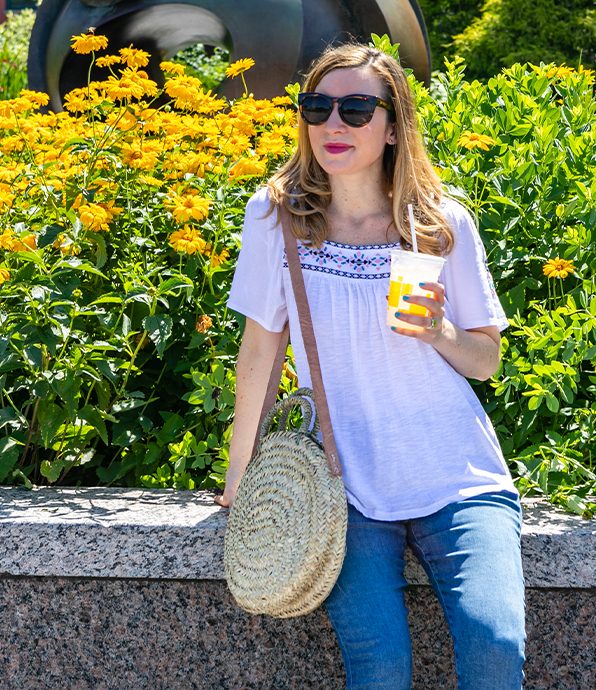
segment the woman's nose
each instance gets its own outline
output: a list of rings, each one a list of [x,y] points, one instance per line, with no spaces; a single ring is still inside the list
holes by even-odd
[[[334,102],[332,110],[330,115],[326,122],[327,126],[334,129],[339,128],[343,128],[345,125],[339,114],[339,106],[337,102]]]

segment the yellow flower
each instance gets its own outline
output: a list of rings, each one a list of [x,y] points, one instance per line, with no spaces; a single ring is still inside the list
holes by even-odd
[[[199,222],[205,219],[208,215],[210,203],[209,199],[202,198],[195,194],[190,193],[185,195],[175,195],[167,204],[170,208],[173,215],[176,221],[182,224],[192,220]]]
[[[555,65],[547,70],[545,74],[548,78],[560,79],[575,73],[575,69],[571,67],[565,65],[561,65],[557,66]]]
[[[19,94],[21,98],[26,98],[31,103],[36,106],[40,107],[48,105],[49,101],[49,95],[45,93],[41,92],[34,91],[26,89],[22,89]]]
[[[249,69],[254,66],[255,62],[252,58],[242,58],[230,64],[226,70],[226,76],[230,78],[234,78],[238,76]]]
[[[148,74],[144,71],[131,68],[125,68],[121,73],[120,80],[111,75],[102,85],[110,99],[117,100],[128,99],[132,98],[139,99],[146,95],[153,96],[157,94],[158,90],[157,83],[148,78]]]
[[[261,137],[256,150],[259,155],[267,155],[278,156],[283,155],[286,151],[286,143],[284,139],[281,135],[273,133],[265,132]]]
[[[479,148],[486,151],[491,146],[497,143],[491,137],[473,132],[467,131],[460,136],[457,142],[457,144],[469,150],[476,148]]]
[[[108,46],[108,41],[107,37],[89,32],[90,33],[73,36],[71,40],[71,47],[73,51],[79,54],[87,54],[104,49]]]
[[[202,91],[201,82],[198,78],[181,74],[183,75],[174,76],[167,79],[164,85],[164,90],[174,101],[174,106],[179,109],[196,109],[205,97],[211,98],[210,92],[206,93]],[[211,107],[210,99],[209,102],[209,107]]]
[[[160,64],[160,69],[165,73],[169,74],[173,74],[181,76],[185,74],[185,70],[183,65],[174,62],[168,61],[162,61]]]
[[[10,279],[11,275],[9,270],[5,268],[0,268],[0,285],[1,285],[6,282]]]
[[[184,229],[173,232],[169,238],[169,243],[175,251],[182,253],[193,254],[197,252],[204,252],[207,246],[199,231],[185,224]]]
[[[146,175],[144,175],[140,177],[141,181],[150,186],[161,187],[164,183],[164,181],[152,176]]]
[[[227,249],[225,249],[219,254],[211,253],[210,260],[210,264],[215,268],[219,266],[226,261],[229,257],[229,253]]]
[[[110,67],[121,62],[121,57],[114,55],[110,55],[101,57],[96,60],[96,65],[99,67]]]
[[[73,208],[78,210],[80,219],[83,225],[88,229],[94,232],[105,231],[109,230],[109,225],[113,218],[121,212],[122,208],[114,206],[114,201],[100,204],[96,203],[79,204],[77,199],[73,204]]]
[[[212,319],[210,316],[204,314],[198,317],[196,324],[196,330],[200,333],[204,333],[211,328],[213,324]]]
[[[236,162],[230,170],[229,176],[231,180],[242,177],[258,175],[263,175],[266,170],[266,163],[258,158],[242,158]]]
[[[12,230],[6,228],[0,235],[0,249],[12,251],[15,245],[16,239]]]
[[[567,260],[557,257],[557,258],[548,260],[543,267],[544,274],[549,278],[558,278],[565,279],[569,274],[574,273],[574,266],[572,261]]]
[[[127,65],[129,67],[134,68],[147,66],[149,62],[150,54],[147,52],[140,49],[134,49],[131,44],[128,48],[122,48],[119,52],[122,59]]]
[[[15,243],[13,247],[13,251],[33,251],[37,249],[36,238],[34,234],[29,234],[23,237],[15,239]]]

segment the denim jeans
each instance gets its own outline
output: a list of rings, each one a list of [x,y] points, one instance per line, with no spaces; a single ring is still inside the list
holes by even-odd
[[[459,690],[518,690],[522,687],[525,638],[524,613],[524,587],[520,549],[521,509],[518,497],[508,491],[484,494],[449,505],[429,516],[403,521],[387,522],[368,519],[349,505],[346,557],[340,576],[325,605],[344,659],[348,690],[410,690],[412,674],[411,645],[404,594],[407,583],[404,577],[405,549],[407,543],[422,564],[443,609],[453,640]]]

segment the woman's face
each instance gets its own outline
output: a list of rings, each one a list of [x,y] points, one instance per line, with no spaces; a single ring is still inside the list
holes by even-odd
[[[316,160],[329,176],[357,176],[381,173],[383,153],[386,145],[395,143],[395,129],[387,110],[379,106],[375,110],[370,122],[361,127],[351,127],[340,118],[336,102],[327,121],[319,125],[307,125],[309,140]],[[369,67],[336,69],[324,76],[314,91],[336,98],[352,94],[364,94],[387,99],[381,80]]]

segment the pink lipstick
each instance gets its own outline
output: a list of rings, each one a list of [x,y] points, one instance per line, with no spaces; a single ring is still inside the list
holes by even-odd
[[[349,145],[341,143],[329,143],[324,145],[324,149],[329,153],[334,154],[338,154],[342,153],[351,148]]]

